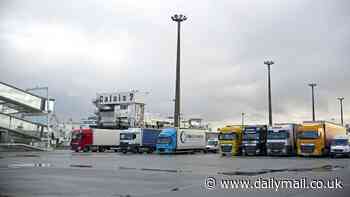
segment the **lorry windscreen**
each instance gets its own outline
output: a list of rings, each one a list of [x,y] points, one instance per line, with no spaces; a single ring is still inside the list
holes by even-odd
[[[120,136],[120,140],[132,140],[134,137],[134,133],[121,133]]]
[[[277,131],[269,130],[268,132],[267,139],[287,139],[289,136],[289,134],[287,130],[280,130],[276,132]]]
[[[339,145],[340,146],[348,145],[348,140],[346,139],[336,139],[332,141],[332,145],[337,146]]]
[[[236,135],[235,133],[220,133],[219,136],[219,140],[235,140],[237,136]]]
[[[70,139],[74,140],[78,140],[81,139],[82,134],[78,132],[72,132],[72,138]]]
[[[298,137],[300,139],[315,139],[319,137],[319,135],[317,131],[304,131],[300,133],[299,132]]]
[[[208,140],[207,145],[217,146],[218,145],[218,141],[214,140]]]
[[[157,142],[159,144],[170,144],[171,142],[171,138],[169,137],[158,137]]]
[[[243,138],[243,140],[258,140],[259,138],[259,133],[244,133]]]

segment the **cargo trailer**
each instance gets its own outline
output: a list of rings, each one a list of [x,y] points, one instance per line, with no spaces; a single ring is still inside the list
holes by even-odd
[[[156,144],[158,136],[159,135],[161,131],[160,129],[146,128],[129,128],[129,129],[121,133],[120,134],[120,151],[123,153],[131,152],[136,153],[141,153],[145,152],[150,153],[154,152],[156,149]]]
[[[79,129],[74,129],[72,132],[71,149],[77,152],[82,151],[87,152],[91,151],[96,152],[96,151],[103,152],[106,150],[112,150],[117,151],[119,147],[120,143],[120,133],[124,130],[106,129],[99,129],[85,128],[81,128]]]
[[[158,153],[168,153],[185,152],[189,152],[193,153],[196,152],[201,151],[205,152],[206,150],[207,141],[206,134],[209,130],[201,129],[187,129],[179,128],[181,129],[175,128],[166,128],[162,130],[162,131],[159,135],[157,141],[156,149]]]
[[[331,143],[335,138],[336,136],[347,135],[346,128],[341,125],[335,123],[324,121],[304,121],[298,131],[297,140],[297,154],[303,156],[324,156],[329,154],[330,150]]]

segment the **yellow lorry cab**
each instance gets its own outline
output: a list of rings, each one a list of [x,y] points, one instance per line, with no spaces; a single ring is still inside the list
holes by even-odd
[[[236,155],[240,155],[241,153],[242,133],[242,126],[231,125],[227,125],[227,126],[218,129],[219,133],[219,137],[220,151],[221,155],[226,156],[224,155],[229,155],[231,156]]]
[[[333,123],[325,121],[317,121],[313,122],[303,122],[298,130],[297,139],[297,154],[303,156],[319,156],[328,155],[330,150],[330,146],[333,139],[337,136],[342,135],[346,135],[346,128],[340,125]]]

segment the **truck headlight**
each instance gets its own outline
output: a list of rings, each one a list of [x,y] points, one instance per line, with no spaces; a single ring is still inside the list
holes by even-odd
[[[269,149],[268,147],[267,152],[270,153],[271,151],[270,147]]]
[[[260,153],[260,149],[258,149],[257,148],[256,153]]]
[[[285,147],[284,149],[283,147],[282,152],[285,153],[287,152]]]

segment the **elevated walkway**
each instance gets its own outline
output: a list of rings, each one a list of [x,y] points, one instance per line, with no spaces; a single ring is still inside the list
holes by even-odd
[[[35,140],[40,140],[43,134],[43,133],[47,131],[47,126],[41,124],[35,123],[6,114],[0,112],[0,129],[9,131],[26,138],[32,138]]]
[[[10,109],[15,110],[19,113],[41,113],[45,112],[46,107],[47,99],[30,93],[5,83],[1,82],[0,83],[0,105],[4,106]],[[13,113],[15,112],[14,110]]]
[[[0,82],[0,142],[5,143],[12,143],[31,144],[34,142],[40,142],[44,138],[48,138],[48,129],[47,125],[42,124],[33,122],[22,118],[21,117],[36,115],[47,115],[46,106],[48,103],[46,98],[30,93],[26,91],[5,83]]]

